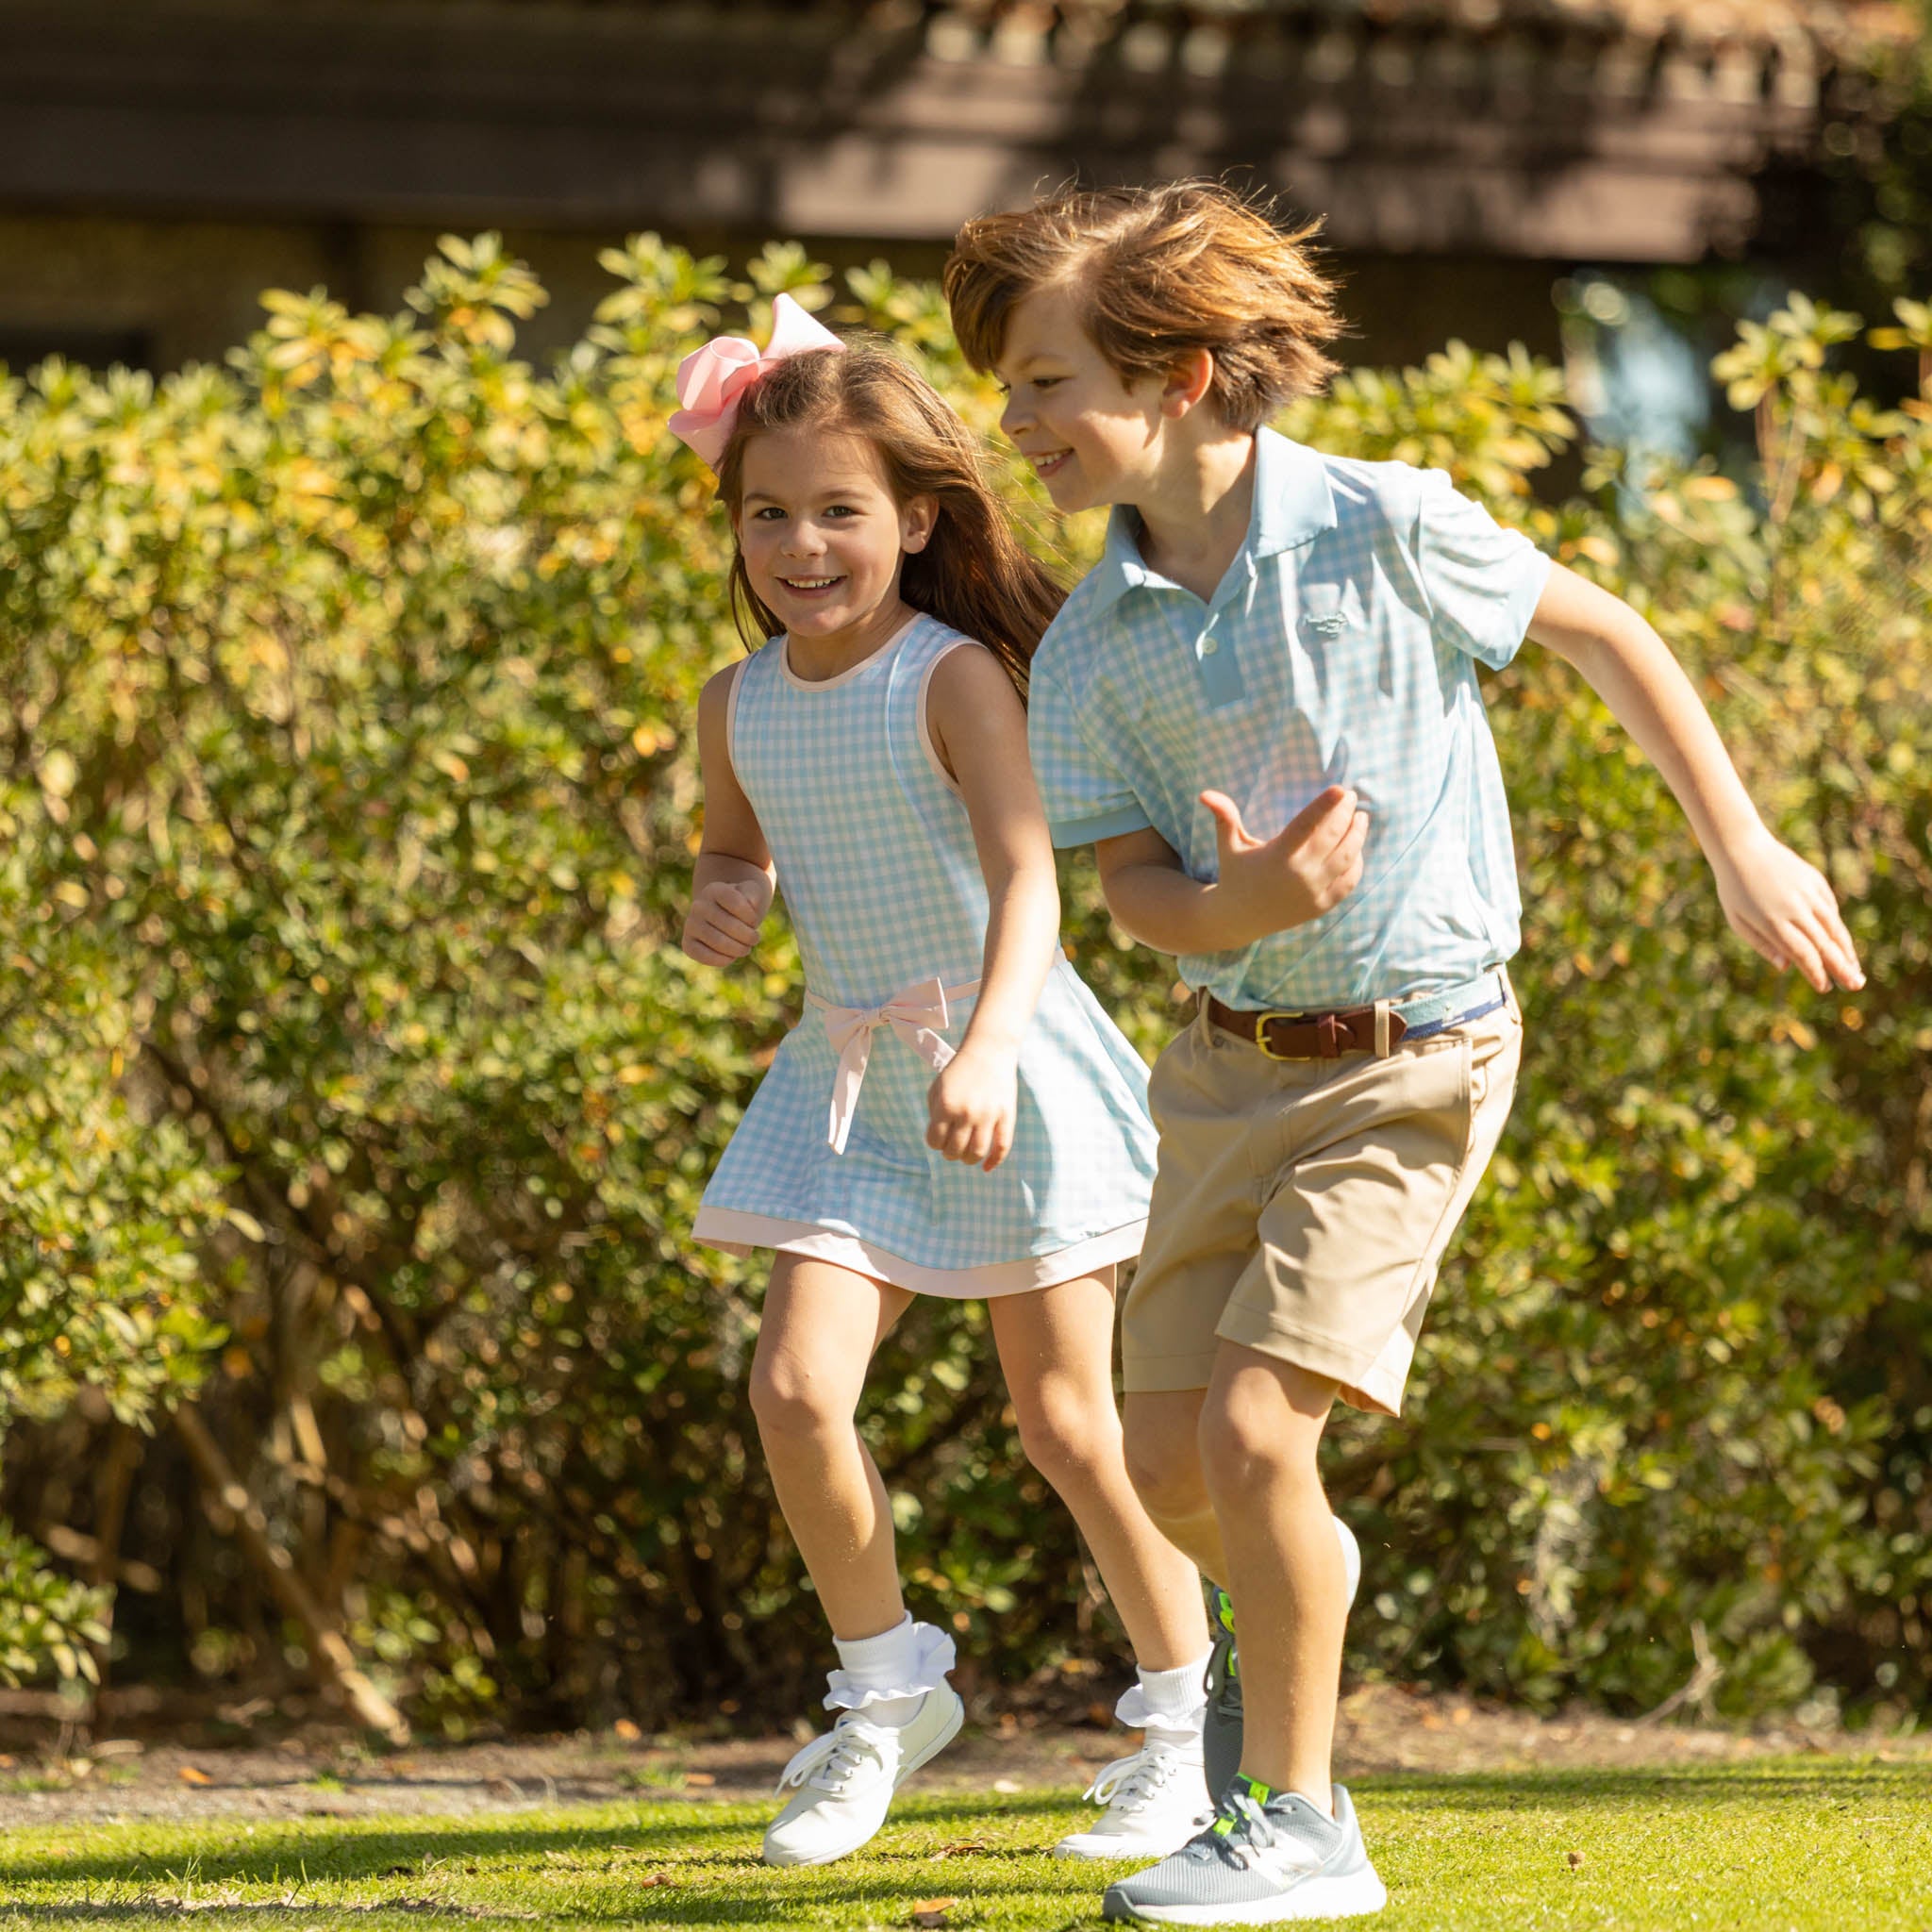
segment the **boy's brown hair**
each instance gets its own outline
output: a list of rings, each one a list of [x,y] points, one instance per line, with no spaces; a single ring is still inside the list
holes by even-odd
[[[1338,367],[1323,351],[1341,331],[1331,281],[1316,264],[1307,244],[1321,225],[1278,226],[1271,204],[1210,180],[1187,180],[1158,187],[1063,191],[1027,208],[975,218],[961,225],[943,271],[943,288],[962,352],[976,369],[990,370],[1001,355],[1013,305],[1044,287],[1067,287],[1080,297],[1089,334],[1124,382],[1166,373],[1197,349],[1210,352],[1216,364],[1211,394],[1229,427],[1251,432],[1291,400],[1318,391]]]

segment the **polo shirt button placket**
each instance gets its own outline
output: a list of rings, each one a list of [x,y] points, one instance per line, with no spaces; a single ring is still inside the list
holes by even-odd
[[[1219,709],[1238,701],[1243,693],[1243,682],[1239,666],[1239,652],[1233,647],[1224,651],[1219,626],[1225,609],[1218,608],[1209,613],[1206,624],[1198,633],[1194,644],[1197,671],[1208,709]]]

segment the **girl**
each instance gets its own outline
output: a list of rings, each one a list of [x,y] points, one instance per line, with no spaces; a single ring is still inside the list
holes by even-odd
[[[880,1828],[896,1788],[957,1735],[952,1639],[903,1608],[887,1494],[853,1422],[869,1357],[917,1293],[987,1299],[1025,1453],[1071,1507],[1119,1609],[1141,1668],[1117,1714],[1146,1730],[1144,1748],[1107,1768],[1090,1794],[1111,1802],[1095,1826],[1056,1847],[1071,1856],[1119,1857],[1175,1849],[1210,1809],[1200,1756],[1207,1631],[1192,1567],[1151,1526],[1128,1482],[1111,1380],[1114,1265],[1139,1252],[1153,1166],[1143,1066],[1061,956],[1053,856],[1028,763],[1022,699],[1027,660],[1062,593],[1008,530],[969,432],[935,392],[888,346],[832,335],[782,295],[771,348],[726,338],[686,358],[672,428],[715,469],[737,544],[730,586],[741,630],[772,641],[708,683],[698,712],[706,813],[683,947],[695,960],[724,967],[749,951],[781,881],[806,974],[805,1013],[782,1046],[705,1195],[695,1237],[728,1251],[775,1250],[752,1374],[752,1400],[779,1502],[830,1621],[839,1659],[825,1700],[839,1723],[792,1757],[778,1787],[792,1793],[763,1840],[768,1863],[819,1864],[854,1852]]]

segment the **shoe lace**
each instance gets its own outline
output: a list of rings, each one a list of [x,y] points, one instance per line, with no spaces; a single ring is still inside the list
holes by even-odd
[[[796,1753],[784,1768],[776,1788],[781,1791],[808,1782],[829,1791],[837,1791],[869,1760],[880,1769],[886,1767],[885,1740],[875,1727],[849,1718],[840,1723],[832,1731],[816,1738]]]
[[[1230,1791],[1223,1798],[1223,1814],[1232,1813],[1236,1821],[1235,1830],[1222,1840],[1227,1854],[1245,1869],[1254,1868],[1264,1852],[1281,1852],[1292,1867],[1313,1869],[1320,1861],[1311,1849],[1294,1835],[1278,1833],[1262,1806],[1245,1791]]]
[[[1107,1764],[1096,1775],[1083,1795],[1085,1799],[1107,1805],[1111,1814],[1124,1818],[1139,1810],[1156,1796],[1172,1774],[1175,1760],[1173,1752],[1144,1745],[1141,1750]]]

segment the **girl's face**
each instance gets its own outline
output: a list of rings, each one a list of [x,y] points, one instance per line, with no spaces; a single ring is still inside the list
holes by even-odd
[[[904,620],[897,589],[903,558],[929,542],[938,508],[932,498],[920,496],[902,506],[892,496],[884,464],[872,441],[861,436],[802,426],[758,433],[745,448],[741,473],[742,495],[733,523],[753,590],[792,638],[825,645],[876,645]]]

